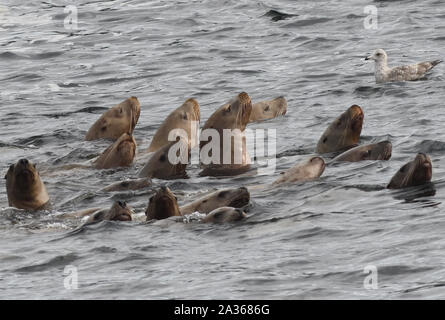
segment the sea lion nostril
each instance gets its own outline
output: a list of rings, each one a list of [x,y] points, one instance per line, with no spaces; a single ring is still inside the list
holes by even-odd
[[[18,161],[20,162],[19,163],[22,165],[26,165],[30,162],[26,159],[22,159]]]

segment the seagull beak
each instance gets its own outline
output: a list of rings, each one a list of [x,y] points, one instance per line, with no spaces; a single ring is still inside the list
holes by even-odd
[[[366,59],[364,60],[371,60],[372,56],[368,56],[364,58]]]

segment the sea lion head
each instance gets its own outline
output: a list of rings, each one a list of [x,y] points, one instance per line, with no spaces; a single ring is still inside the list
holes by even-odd
[[[336,157],[333,161],[347,161],[352,162],[368,160],[389,160],[392,155],[392,145],[390,141],[382,141],[377,143],[358,146],[354,148],[350,149]]]
[[[294,182],[307,181],[315,179],[321,176],[324,171],[326,166],[325,162],[323,158],[318,156],[310,158],[303,162],[298,164],[291,168],[281,174],[281,176],[272,183],[273,185],[285,183],[290,183]]]
[[[107,220],[118,221],[132,221],[132,211],[125,201],[116,201],[112,206],[108,212],[107,216]]]
[[[174,140],[174,135],[178,136],[178,135],[188,140],[190,148],[196,147],[198,140],[197,133],[200,120],[200,107],[197,101],[193,98],[189,98],[179,107],[169,114],[160,126],[154,135],[147,152],[154,152],[158,150],[163,146],[169,143],[169,139]],[[173,137],[169,136],[173,134]]]
[[[111,146],[107,148],[95,162],[94,166],[99,169],[106,169],[118,167],[127,167],[132,165],[136,152],[136,142],[134,138],[131,134],[125,133],[120,136],[118,140],[114,142]]]
[[[390,189],[394,189],[415,186],[421,185],[430,182],[432,178],[432,164],[430,159],[427,155],[423,153],[418,153],[415,159],[409,162],[400,168],[398,172],[394,175],[387,187]]]
[[[106,138],[116,140],[124,133],[132,134],[140,116],[140,103],[136,97],[130,97],[121,103],[108,110],[96,121],[86,134],[86,140],[92,140]]]
[[[287,100],[281,96],[269,101],[263,101],[256,103],[252,105],[252,111],[250,117],[250,122],[270,119],[286,114],[287,110]]]
[[[208,223],[227,223],[239,221],[247,217],[245,213],[242,209],[230,207],[222,207],[212,211],[206,216],[201,220],[201,222]]]
[[[362,128],[364,116],[363,112],[360,106],[354,105],[343,113],[332,123],[330,125],[323,134],[318,142],[316,152],[321,153],[326,153],[339,151],[355,145],[359,140]]]
[[[363,150],[359,156],[362,160],[388,160],[391,158],[392,154],[392,145],[390,141],[382,141],[377,143],[369,145],[370,146],[366,149],[368,150]]]
[[[9,205],[20,209],[31,210],[36,210],[42,207],[50,201],[45,187],[35,166],[28,159],[20,159],[16,164],[10,166],[6,175],[5,176]]]
[[[216,110],[209,118],[204,125],[203,130],[208,128],[219,129],[238,129],[244,131],[249,121],[252,109],[252,105],[251,100],[248,94],[244,92],[242,92],[225,104]]]
[[[127,204],[125,201],[115,201],[112,206],[109,210],[101,210],[94,213],[87,221],[87,223],[94,223],[99,222],[104,220],[113,221],[132,221],[132,215],[133,211]]]
[[[376,49],[373,54],[365,58],[365,60],[373,60],[377,63],[382,62],[386,63],[387,59],[387,55],[385,51],[382,49]]]
[[[160,220],[168,218],[172,216],[181,216],[180,211],[178,205],[176,196],[174,195],[168,187],[163,186],[157,190],[155,194],[150,198],[146,212],[146,220],[148,221],[154,219]]]
[[[187,178],[186,169],[190,156],[190,149],[187,142],[177,136],[177,141],[170,142],[166,145],[165,145],[154,153],[152,155],[144,167],[139,174],[140,177],[164,179],[166,180],[170,179]]]
[[[201,213],[208,213],[217,208],[222,207],[231,207],[240,208],[245,206],[249,204],[250,198],[250,193],[246,187],[242,187],[238,188],[231,188],[215,191],[208,195],[198,199],[187,205],[180,207],[181,215],[190,214],[197,211]]]

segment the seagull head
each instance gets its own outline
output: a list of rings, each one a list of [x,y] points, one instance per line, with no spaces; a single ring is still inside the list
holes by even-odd
[[[387,56],[386,52],[382,49],[376,49],[373,54],[365,58],[365,60],[373,60],[377,62],[383,62],[387,60]]]

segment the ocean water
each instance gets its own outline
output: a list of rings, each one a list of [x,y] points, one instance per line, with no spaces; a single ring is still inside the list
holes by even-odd
[[[372,64],[362,59],[378,47],[387,50],[390,66],[444,58],[445,40],[445,3],[439,0],[415,1],[252,1],[242,0],[202,1],[74,1],[78,16],[77,29],[67,22],[66,1],[3,1],[0,6],[0,173],[5,174],[9,165],[24,157],[37,164],[54,205],[51,212],[30,213],[8,207],[5,184],[0,182],[0,299],[12,299],[370,299],[445,298],[445,217],[444,213],[445,147],[444,63],[435,67],[425,80],[406,83],[375,84]],[[271,175],[248,174],[229,178],[198,177],[198,165],[188,167],[189,179],[169,181],[153,180],[153,188],[129,192],[107,193],[98,191],[108,184],[135,176],[145,163],[139,161],[130,169],[108,170],[79,169],[53,170],[58,165],[86,162],[103,152],[109,141],[84,142],[84,134],[104,110],[133,95],[141,102],[141,117],[134,133],[140,150],[147,149],[153,134],[168,113],[192,96],[200,102],[202,124],[215,109],[243,90],[255,101],[283,95],[289,102],[286,116],[248,126],[252,129],[277,129],[277,170]],[[331,121],[354,103],[361,106],[365,114],[361,143],[389,139],[394,146],[391,161],[372,161],[328,166],[320,180],[263,191],[253,191],[246,221],[225,225],[102,222],[71,234],[81,220],[63,218],[61,214],[94,207],[109,207],[115,199],[126,200],[141,216],[155,187],[167,184],[184,204],[204,192],[221,188],[258,185],[271,182],[284,170],[312,155],[318,139]],[[395,172],[418,152],[428,153],[433,163],[433,184],[396,193],[384,188]],[[366,29],[364,8],[370,4],[378,9],[378,29]],[[64,285],[76,270],[78,289]],[[373,287],[366,286],[368,273],[363,270],[372,270]]]

